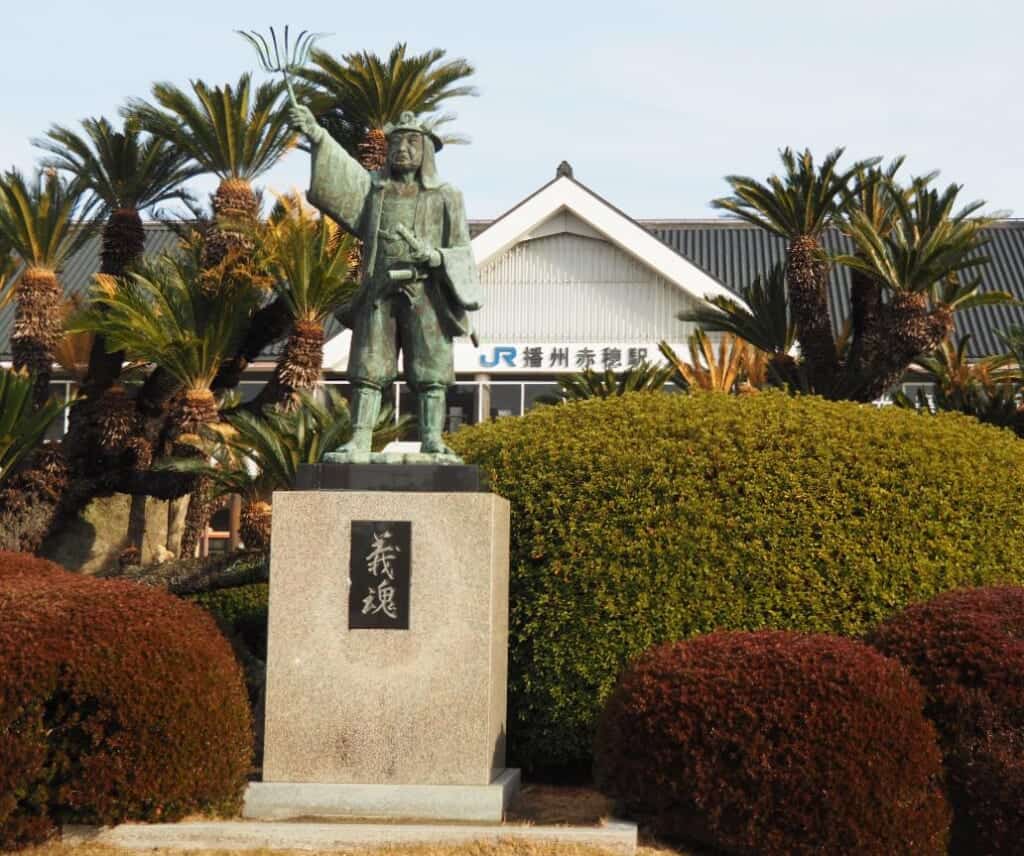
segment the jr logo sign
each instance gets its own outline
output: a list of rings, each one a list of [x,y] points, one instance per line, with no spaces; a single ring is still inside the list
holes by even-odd
[[[495,368],[502,364],[507,367],[512,368],[516,368],[516,359],[518,352],[518,348],[513,346],[495,346],[492,350],[492,355],[481,354],[479,358],[479,362],[482,367],[489,368]]]

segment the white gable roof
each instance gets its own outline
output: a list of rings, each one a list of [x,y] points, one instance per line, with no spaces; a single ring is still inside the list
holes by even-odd
[[[743,305],[740,298],[690,261],[670,248],[641,226],[572,178],[560,172],[558,177],[495,221],[472,241],[476,265],[482,267],[518,242],[558,231],[569,231],[589,237],[599,237],[610,242],[649,267],[660,276],[692,297],[699,299],[723,296]]]

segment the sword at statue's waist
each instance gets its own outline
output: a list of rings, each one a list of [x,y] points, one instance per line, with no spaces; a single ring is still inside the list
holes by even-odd
[[[419,281],[428,279],[429,275],[427,271],[412,267],[410,268],[394,268],[387,271],[389,281],[395,283]]]

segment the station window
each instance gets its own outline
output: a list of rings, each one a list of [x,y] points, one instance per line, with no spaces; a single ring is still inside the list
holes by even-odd
[[[491,382],[490,387],[490,401],[489,418],[493,419],[506,416],[517,416],[522,415],[522,383],[495,383]]]

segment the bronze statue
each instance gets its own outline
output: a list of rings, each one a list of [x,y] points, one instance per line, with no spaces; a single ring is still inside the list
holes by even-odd
[[[434,156],[443,142],[411,113],[402,113],[398,123],[384,128],[388,143],[387,163],[379,172],[367,171],[317,123],[310,109],[292,102],[290,120],[311,142],[312,172],[308,197],[310,202],[363,242],[362,278],[353,300],[337,316],[353,332],[347,373],[354,388],[352,402],[353,438],[331,457],[346,460],[370,451],[372,432],[379,415],[382,390],[396,380],[398,352],[402,352],[404,377],[417,395],[421,451],[445,460],[458,460],[443,441],[447,387],[454,383],[453,338],[473,335],[467,312],[481,308],[481,295],[461,192],[438,179]]]

